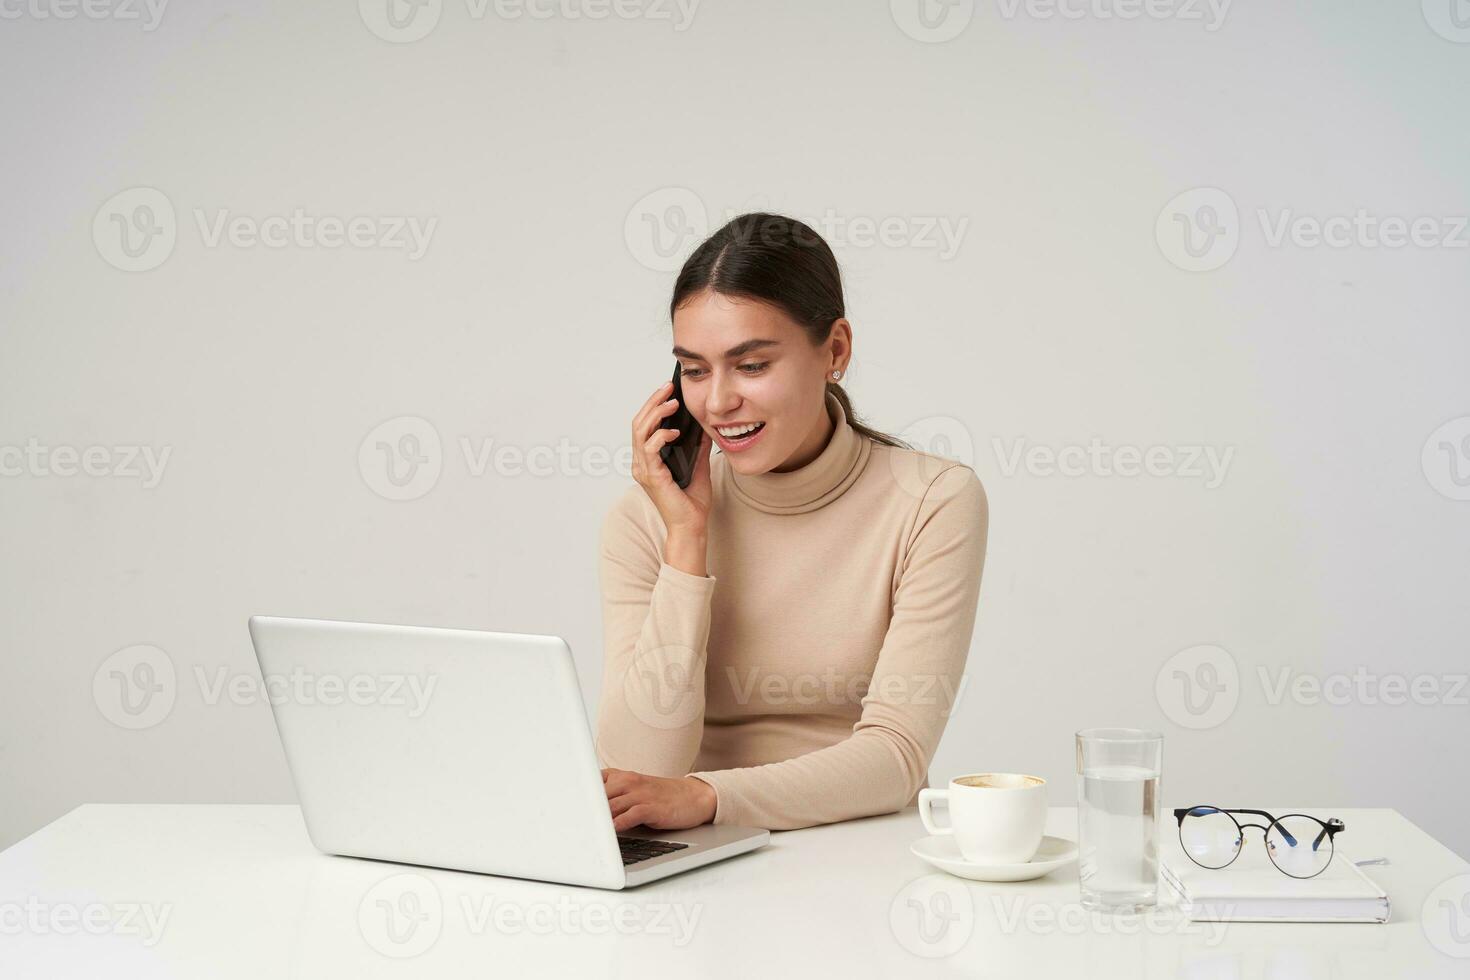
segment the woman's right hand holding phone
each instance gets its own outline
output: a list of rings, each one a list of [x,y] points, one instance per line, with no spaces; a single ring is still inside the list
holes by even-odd
[[[707,575],[705,568],[707,525],[711,502],[710,437],[702,431],[693,475],[687,488],[681,489],[661,457],[660,449],[679,436],[679,430],[661,428],[661,422],[679,409],[679,403],[671,397],[673,384],[667,381],[657,389],[641,407],[632,422],[632,476],[649,496],[661,516],[668,531],[665,560],[676,568],[700,576]]]

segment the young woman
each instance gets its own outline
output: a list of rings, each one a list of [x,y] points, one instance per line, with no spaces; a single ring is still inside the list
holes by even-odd
[[[612,506],[601,528],[600,560],[606,662],[596,738],[615,828],[684,829],[709,822],[785,830],[893,811],[914,803],[960,686],[974,623],[988,528],[987,500],[976,474],[965,465],[918,451],[859,422],[840,383],[853,354],[836,258],[821,237],[800,221],[772,214],[747,214],[732,220],[695,249],[677,278],[670,307],[682,392],[703,433],[695,473],[686,491],[679,488],[658,452],[677,432],[659,424],[677,409],[668,382],[654,391],[632,420],[634,485]]]

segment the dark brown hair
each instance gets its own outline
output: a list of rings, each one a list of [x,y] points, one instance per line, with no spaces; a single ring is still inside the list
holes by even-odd
[[[840,272],[833,252],[819,234],[798,219],[757,211],[735,217],[701,243],[684,263],[676,280],[669,309],[671,315],[687,300],[706,288],[720,294],[760,300],[776,306],[798,323],[814,348],[829,339],[834,322],[845,315]],[[865,425],[856,415],[845,389],[830,380],[825,388],[839,400],[852,429],[880,444],[902,448],[912,448],[901,440]]]

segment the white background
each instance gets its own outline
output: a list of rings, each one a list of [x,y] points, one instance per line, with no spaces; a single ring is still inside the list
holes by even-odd
[[[923,433],[976,467],[991,501],[990,546],[965,691],[930,772],[934,783],[977,768],[1030,771],[1050,778],[1054,804],[1073,802],[1073,731],[1096,723],[1155,727],[1165,732],[1165,804],[1391,806],[1466,855],[1467,557],[1470,553],[1470,442],[1468,231],[1457,247],[1271,242],[1284,216],[1433,218],[1444,236],[1468,212],[1470,44],[1440,3],[1245,3],[1152,16],[1103,0],[1065,8],[962,1],[930,32],[906,2],[701,2],[682,31],[673,5],[593,21],[574,0],[538,19],[448,1],[419,9],[421,40],[385,40],[381,3],[177,3],[157,21],[58,16],[38,0],[1,22],[0,447],[143,447],[170,454],[161,477],[65,475],[26,461],[0,478],[0,846],[13,842],[85,801],[290,801],[294,795],[265,703],[210,699],[198,680],[256,676],[245,620],[254,613],[559,633],[573,645],[589,706],[601,687],[596,535],[604,511],[629,481],[557,463],[549,475],[471,470],[464,444],[618,451],[636,406],[670,371],[669,266],[731,213],[762,208],[799,215],[829,235],[845,274],[857,356],[847,383],[860,414],[880,429]],[[427,249],[209,243],[220,212],[258,222],[299,209],[311,217],[436,220]],[[1017,446],[1059,450],[1100,446],[1230,451],[1220,484],[1186,473],[1065,475],[1007,459]],[[153,724],[125,729],[107,699],[110,656],[142,644],[162,650],[176,677]],[[411,500],[390,501],[373,429],[403,417],[424,419],[441,442]],[[111,214],[136,217],[129,188],[153,188],[173,207],[175,243],[128,272]],[[1196,188],[1217,188],[1238,212],[1201,271],[1188,271],[1177,212],[1207,223]],[[1383,677],[1438,691],[1426,704],[1384,704]],[[1347,697],[1274,695],[1299,674]],[[952,253],[926,227],[944,224],[963,233]],[[887,244],[863,232],[890,218]]]

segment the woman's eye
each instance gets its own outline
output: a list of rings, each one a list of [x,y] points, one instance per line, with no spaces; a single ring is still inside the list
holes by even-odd
[[[767,368],[770,362],[759,362],[739,365],[738,370],[748,374],[755,374]],[[683,368],[680,373],[681,378],[689,378],[696,379],[700,377],[705,373],[704,369],[696,368]]]

